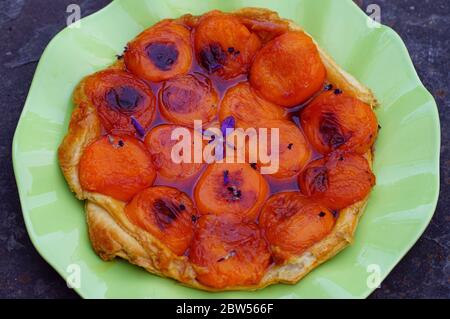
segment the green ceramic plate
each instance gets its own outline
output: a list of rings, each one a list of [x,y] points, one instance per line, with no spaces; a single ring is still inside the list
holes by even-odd
[[[432,217],[438,197],[440,133],[437,107],[432,97],[419,80],[404,44],[398,35],[387,27],[369,28],[365,14],[350,0],[230,0],[226,1],[140,0],[116,0],[104,9],[82,20],[80,29],[64,29],[50,43],[41,58],[15,134],[13,145],[13,162],[25,221],[30,236],[39,253],[65,278],[74,270],[69,266],[76,263],[81,269],[80,287],[76,289],[81,296],[89,298],[291,298],[364,298],[374,290],[366,283],[375,277],[378,269],[382,280],[419,238]],[[163,18],[176,17],[186,13],[200,14],[212,9],[232,10],[247,6],[264,7],[275,10],[283,17],[292,19],[306,29],[337,61],[340,65],[372,89],[382,104],[377,113],[382,128],[376,146],[375,172],[378,180],[358,229],[354,244],[317,269],[296,285],[277,285],[255,292],[208,293],[182,286],[174,281],[157,277],[123,261],[103,262],[94,253],[89,243],[82,204],[69,191],[58,166],[56,151],[66,131],[72,108],[71,93],[81,77],[110,65],[127,42],[145,28]]]

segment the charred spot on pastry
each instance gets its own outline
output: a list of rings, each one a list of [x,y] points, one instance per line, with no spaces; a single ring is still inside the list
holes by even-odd
[[[334,90],[334,94],[337,95],[339,95],[343,93],[343,91],[337,88]]]
[[[329,91],[333,89],[333,85],[332,84],[328,84],[324,86],[324,90],[327,91]]]
[[[307,174],[311,174],[312,175],[311,188],[312,192],[325,192],[328,188],[328,175],[327,168],[322,166],[323,167],[314,167],[308,170]]]
[[[325,217],[326,213],[322,211],[320,212],[319,212],[318,216],[322,218],[323,217]]]
[[[155,218],[157,223],[158,227],[162,230],[166,229],[170,224],[176,220],[180,214],[184,211],[180,206],[173,203],[173,202],[162,199],[159,199],[154,202],[153,206]]]
[[[123,112],[132,112],[139,104],[140,100],[142,97],[138,91],[134,88],[129,86],[122,86],[124,87],[112,88],[106,93],[106,101],[108,105],[112,108],[119,110]]]
[[[324,142],[332,148],[335,149],[337,148],[346,142],[346,139],[344,135],[341,130],[339,122],[334,113],[324,113],[322,116],[322,120],[320,124],[319,131],[321,135]]]
[[[167,71],[170,70],[177,60],[179,53],[177,48],[175,44],[171,43],[154,42],[148,45],[146,49],[146,53],[149,58],[157,68],[163,71]]]
[[[214,72],[222,68],[226,62],[227,56],[226,52],[222,48],[219,43],[213,43],[206,47],[201,50],[199,56],[201,65],[206,69],[209,73]]]
[[[293,143],[289,143],[287,147],[288,147],[289,150],[291,150],[293,146]]]

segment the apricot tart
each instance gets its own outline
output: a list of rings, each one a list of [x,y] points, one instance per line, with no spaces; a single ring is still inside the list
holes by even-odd
[[[109,67],[88,76],[79,83],[73,94],[74,108],[67,134],[59,147],[59,163],[70,188],[80,200],[84,200],[90,239],[94,250],[105,261],[119,256],[155,274],[172,278],[186,285],[205,290],[251,290],[277,283],[295,283],[320,264],[333,256],[350,243],[375,180],[372,170],[373,147],[379,128],[374,109],[378,103],[371,91],[339,67],[302,28],[266,9],[247,8],[231,13],[212,11],[200,16],[185,15],[177,19],[166,19],[148,28],[128,43],[124,53]],[[269,141],[277,131],[278,170],[263,174],[264,162],[246,157],[236,162],[194,160],[190,162],[174,161],[175,134],[181,129],[194,137],[183,153],[201,152],[217,141],[216,135],[206,135],[210,127],[221,133],[230,128],[276,128],[268,133]],[[225,149],[231,148],[221,137]]]

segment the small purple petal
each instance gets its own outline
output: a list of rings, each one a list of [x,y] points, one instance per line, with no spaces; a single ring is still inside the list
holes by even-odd
[[[221,127],[221,131],[223,135],[224,139],[226,136],[226,129],[229,128],[235,128],[235,120],[233,116],[227,116],[222,122]]]
[[[228,185],[229,183],[229,172],[230,171],[227,170],[223,171],[223,175],[224,185]]]
[[[144,137],[145,135],[145,130],[139,122],[134,116],[131,116],[131,121],[136,130],[136,131],[140,137]]]

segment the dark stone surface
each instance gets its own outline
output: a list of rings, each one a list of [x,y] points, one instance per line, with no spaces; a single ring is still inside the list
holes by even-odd
[[[446,0],[400,0],[392,1],[386,0],[380,1],[364,0],[363,6],[372,3],[380,4],[382,23],[388,25],[398,32],[405,42],[422,82],[429,90],[435,98],[438,105],[441,124],[441,170],[440,197],[434,217],[425,232],[416,244],[397,266],[383,283],[381,288],[372,294],[372,298],[450,298],[450,217],[449,213],[450,203],[450,55],[450,2]]]
[[[2,112],[0,122],[0,298],[77,298],[76,294],[66,286],[64,281],[38,254],[32,245],[26,232],[23,220],[11,163],[11,146],[13,134],[25,100],[39,58],[48,41],[61,29],[65,26],[67,5],[71,3],[80,4],[84,16],[105,6],[110,0],[57,0],[0,0],[0,105]],[[369,3],[379,4],[381,8],[382,22],[394,28],[402,37],[406,43],[419,74],[425,85],[435,97],[439,107],[442,129],[441,172],[441,196],[434,218],[424,234],[418,242],[371,297],[376,298],[450,298],[450,274],[449,251],[450,217],[448,213],[450,206],[450,92],[448,87],[450,83],[450,3],[446,0],[370,0],[358,1],[365,9]]]

